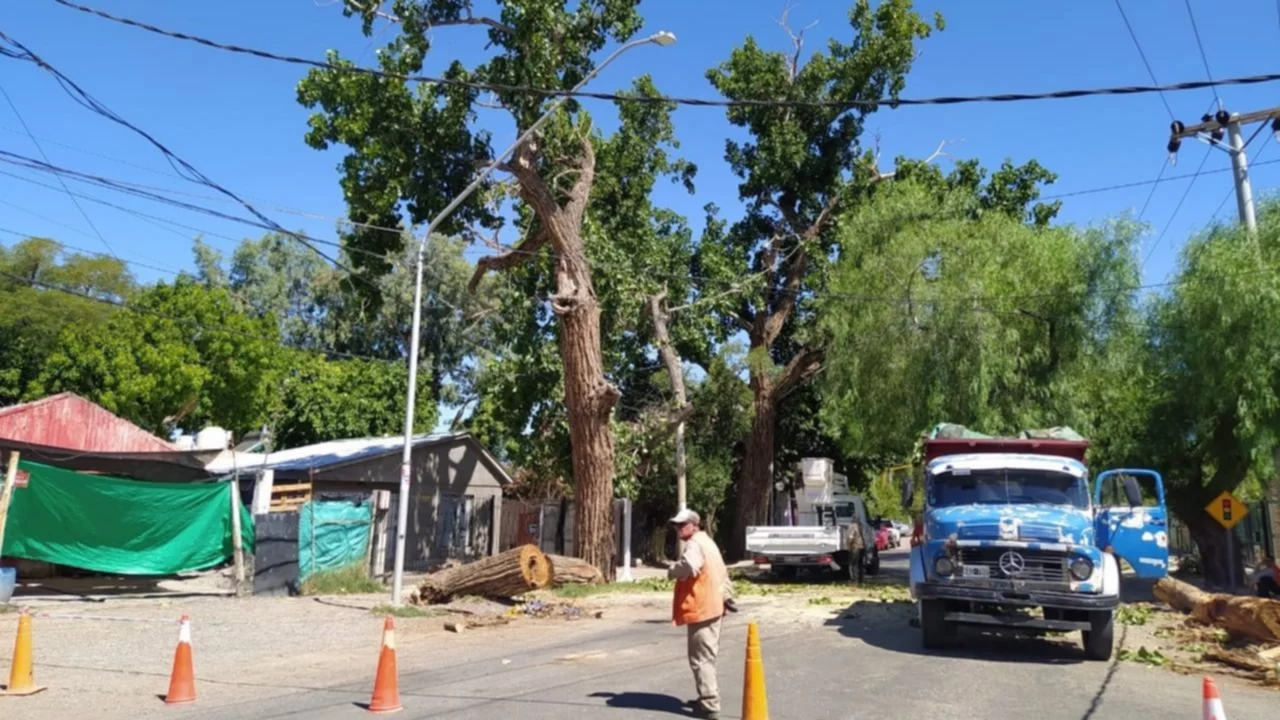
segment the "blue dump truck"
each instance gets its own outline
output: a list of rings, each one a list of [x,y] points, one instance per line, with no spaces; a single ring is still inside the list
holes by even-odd
[[[1167,519],[1162,478],[1153,470],[1118,469],[1099,473],[1091,482],[1084,460],[1088,442],[1069,430],[1051,435],[996,438],[969,433],[923,441],[923,513],[917,521],[910,561],[910,593],[917,602],[923,645],[930,649],[943,646],[961,624],[1027,631],[1081,631],[1086,657],[1106,661],[1113,653],[1114,611],[1119,603],[1123,560],[1126,574],[1151,581],[1167,575],[1168,553]]]

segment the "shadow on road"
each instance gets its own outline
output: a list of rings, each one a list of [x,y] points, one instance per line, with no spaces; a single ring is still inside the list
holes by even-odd
[[[919,629],[911,624],[916,615],[915,604],[908,601],[883,602],[872,600],[859,600],[825,624],[846,636],[858,638],[870,645],[883,649],[912,655],[975,659],[998,662],[1062,665],[1083,663],[1084,659],[1079,643],[1053,636],[1045,637],[972,627],[960,627],[944,650],[927,650],[923,648]]]
[[[613,708],[645,710],[668,713],[686,717],[696,717],[691,709],[681,700],[672,696],[657,693],[633,692],[612,693],[608,692],[597,692],[588,696],[594,698],[606,698],[606,705]]]

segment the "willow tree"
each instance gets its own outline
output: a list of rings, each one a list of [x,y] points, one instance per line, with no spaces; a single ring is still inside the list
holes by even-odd
[[[726,159],[741,182],[738,189],[746,214],[731,226],[711,221],[700,245],[699,266],[719,314],[728,328],[745,333],[749,342],[750,385],[753,395],[752,422],[737,495],[737,521],[729,548],[730,555],[741,555],[746,526],[764,522],[772,480],[778,403],[820,371],[824,357],[823,345],[807,331],[811,296],[819,287],[831,252],[836,214],[880,175],[869,165],[861,141],[867,117],[877,109],[879,100],[898,96],[917,53],[916,42],[942,26],[940,16],[931,24],[920,17],[909,0],[886,0],[873,7],[869,0],[858,0],[848,14],[851,36],[847,41],[832,40],[825,51],[812,54],[805,62],[802,34],[793,33],[793,52],[768,52],[750,37],[723,64],[706,73],[711,83],[730,100],[775,101],[780,104],[735,105],[726,112],[731,123],[746,130],[748,140],[726,142]]]
[[[471,180],[480,165],[492,159],[490,136],[477,114],[481,105],[498,107],[522,133],[549,107],[547,95],[518,88],[570,89],[593,69],[593,56],[611,42],[626,42],[641,26],[637,0],[499,0],[490,16],[476,15],[469,0],[398,0],[388,3],[347,1],[346,13],[361,16],[365,35],[374,37],[376,24],[393,23],[396,36],[377,54],[382,76],[349,72],[346,68],[314,70],[299,87],[299,101],[317,110],[306,141],[320,150],[339,143],[350,148],[342,163],[342,184],[351,220],[364,224],[345,238],[359,269],[371,275],[388,271],[390,256],[403,248],[403,236],[367,227],[423,223],[443,207]],[[528,298],[528,312],[554,314],[572,456],[577,554],[613,576],[612,502],[615,449],[609,420],[621,391],[606,375],[602,352],[601,307],[584,231],[593,190],[602,180],[597,163],[602,137],[580,105],[568,102],[542,131],[518,148],[500,168],[507,176],[464,203],[440,231],[450,235],[500,231],[504,215],[494,202],[509,199],[521,238],[511,250],[479,261],[478,272],[514,272],[525,281],[531,268],[553,279],[546,299]],[[452,31],[453,49],[469,41],[485,59],[469,67],[460,58],[445,62],[447,83],[407,83],[396,77],[420,73],[436,39]],[[480,90],[467,83],[487,83],[497,88],[482,100]],[[484,38],[460,29],[460,25],[484,28]],[[351,64],[332,53],[331,64]],[[537,287],[537,278],[521,287]]]

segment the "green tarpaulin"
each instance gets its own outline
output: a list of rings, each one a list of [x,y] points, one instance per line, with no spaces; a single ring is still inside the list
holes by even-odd
[[[314,572],[339,569],[365,560],[369,540],[369,530],[372,519],[371,506],[367,503],[359,505],[345,501],[316,502],[312,501],[302,506],[299,511],[298,556],[299,579],[304,580]]]
[[[15,488],[9,512],[2,554],[100,572],[127,575],[163,575],[208,569],[232,559],[231,482],[188,484],[143,482],[111,477],[83,474],[23,461],[18,467],[29,474],[25,487]],[[252,515],[239,503],[244,553],[252,553],[254,536]]]

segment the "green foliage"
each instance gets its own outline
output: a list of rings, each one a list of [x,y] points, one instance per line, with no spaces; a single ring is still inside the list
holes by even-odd
[[[329,360],[318,354],[299,351],[281,352],[279,370],[280,383],[272,417],[277,447],[295,447],[334,439],[393,435],[403,432],[407,367],[403,362],[351,359]],[[435,426],[437,405],[426,401],[416,403],[415,432],[430,432]],[[429,373],[419,372],[419,397],[427,398],[430,382]]]
[[[134,280],[122,263],[113,259],[65,253],[54,240],[33,238],[0,250],[0,407],[38,396],[35,384],[46,362],[64,332],[73,327],[83,332],[104,324],[119,309],[100,301],[122,302],[134,292]],[[80,297],[51,288],[61,288],[90,296]]]
[[[237,311],[230,295],[225,290],[211,290],[188,278],[180,278],[172,284],[159,283],[139,291],[130,299],[130,311],[113,313],[105,324],[65,330],[30,392],[33,396],[72,390],[160,435],[167,435],[174,416],[187,407],[182,426],[197,427],[214,423],[239,434],[262,425],[273,388],[278,336],[274,320],[250,318]]]
[[[882,454],[905,459],[922,431],[943,419],[998,433],[1065,423],[1089,432],[1100,410],[1088,400],[1106,390],[1102,379],[1123,342],[1135,311],[1131,288],[1137,284],[1133,251],[1137,229],[1124,222],[1087,230],[1029,227],[1022,213],[973,213],[982,201],[970,189],[940,191],[936,184],[905,180],[880,189],[873,200],[844,218],[841,228],[840,261],[832,271],[830,290],[822,307],[822,327],[830,338],[821,417],[849,454]]]
[[[401,619],[431,618],[449,615],[448,611],[439,609],[408,605],[395,606],[383,604],[375,606],[369,611],[374,615],[380,617],[391,616]]]
[[[1148,665],[1155,667],[1161,667],[1169,664],[1170,660],[1158,650],[1151,650],[1142,645],[1136,650],[1129,648],[1121,648],[1117,654],[1118,659],[1124,661],[1130,661]]]
[[[1151,610],[1150,606],[1123,604],[1115,610],[1115,621],[1121,625],[1132,626],[1139,626],[1146,625],[1151,615]]]
[[[300,590],[302,595],[313,596],[381,593],[385,589],[383,584],[371,578],[361,562],[342,568],[316,572],[303,581]]]

